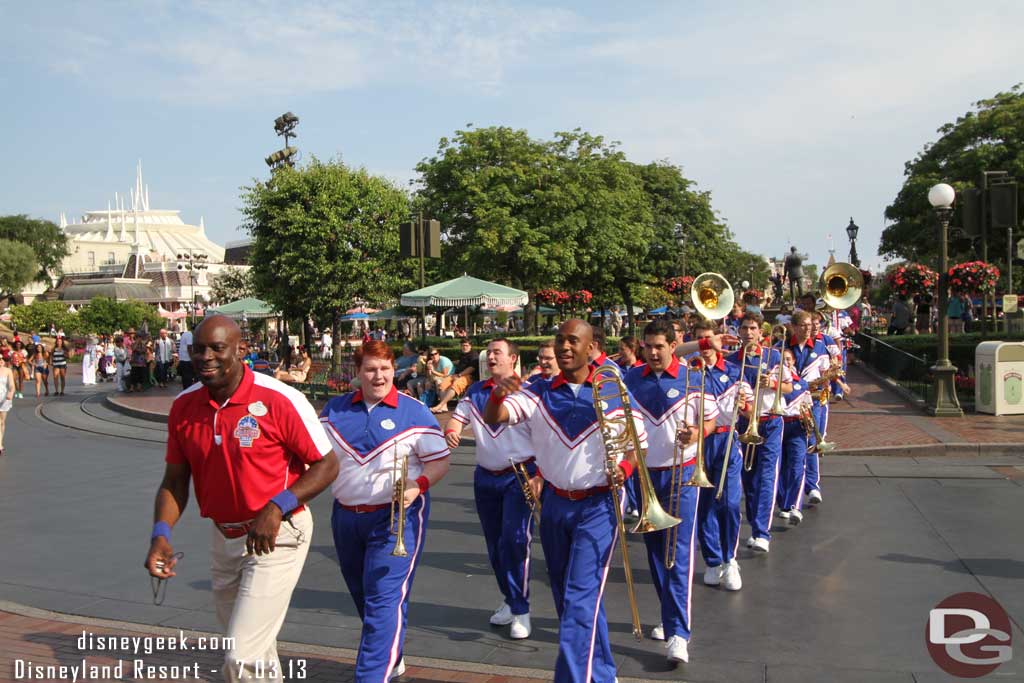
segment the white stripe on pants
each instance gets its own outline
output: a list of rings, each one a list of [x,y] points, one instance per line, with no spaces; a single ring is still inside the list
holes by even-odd
[[[266,556],[246,555],[246,536],[228,540],[213,525],[211,549],[212,569],[212,587],[219,621],[225,630],[225,636],[234,639],[233,648],[225,653],[224,678],[230,683],[255,680],[281,682],[281,668],[276,649],[276,639],[285,618],[293,590],[299,578],[309,549],[313,526],[312,516],[307,508],[292,517],[291,523],[283,520],[277,537],[275,550]]]

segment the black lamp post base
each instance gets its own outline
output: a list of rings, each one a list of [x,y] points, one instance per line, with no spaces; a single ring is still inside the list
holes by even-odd
[[[930,415],[938,417],[962,417],[964,413],[958,402],[955,385],[956,367],[951,365],[943,366],[936,366],[930,368],[934,378],[933,385],[933,397],[926,410]]]

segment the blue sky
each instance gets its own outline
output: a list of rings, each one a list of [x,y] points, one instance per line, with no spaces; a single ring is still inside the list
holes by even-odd
[[[267,173],[263,158],[280,146],[272,120],[289,109],[301,118],[297,143],[304,156],[337,157],[407,185],[417,161],[434,153],[439,138],[469,124],[523,127],[538,138],[578,127],[618,142],[633,161],[670,160],[712,195],[714,205],[747,249],[781,257],[792,241],[819,263],[827,259],[831,232],[840,258],[848,252],[844,229],[851,215],[862,229],[858,246],[863,262],[873,266],[885,208],[902,184],[903,165],[972,103],[1021,81],[1019,30],[1024,24],[1024,3],[995,1],[973,6],[949,2],[649,2],[645,3],[407,2],[0,2],[0,82],[7,163],[0,165],[0,214],[23,213],[51,219],[106,207],[107,200],[133,186],[135,162],[141,158],[153,208],[179,208],[187,223],[205,216],[209,236],[221,242],[241,238],[238,188]]]

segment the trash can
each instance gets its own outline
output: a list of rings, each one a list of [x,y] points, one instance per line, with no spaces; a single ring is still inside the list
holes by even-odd
[[[976,371],[975,408],[977,412],[999,415],[1012,414],[1024,414],[1024,342],[987,341],[977,345],[975,357],[975,365]]]

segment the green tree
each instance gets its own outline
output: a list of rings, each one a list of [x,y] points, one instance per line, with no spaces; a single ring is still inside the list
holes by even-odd
[[[153,306],[137,300],[117,301],[108,297],[96,297],[78,311],[78,315],[82,332],[93,333],[106,333],[134,328],[138,331],[142,329],[144,325],[148,326],[150,334],[155,335],[160,328],[165,326],[166,322],[159,315]]]
[[[566,276],[577,269],[577,236],[584,226],[582,217],[570,212],[580,198],[571,196],[562,173],[565,163],[546,142],[532,139],[526,131],[501,126],[481,129],[457,131],[452,139],[442,137],[435,156],[422,160],[416,167],[421,184],[415,200],[415,208],[441,221],[445,239],[443,260],[450,276],[466,271],[479,277],[528,290],[534,303],[536,290],[563,284]]]
[[[48,331],[52,325],[58,329],[62,329],[66,334],[73,334],[81,331],[81,322],[77,313],[69,313],[67,304],[59,301],[46,301],[38,300],[29,305],[14,306],[11,310],[12,322],[18,329],[31,332]]]
[[[880,255],[918,262],[929,262],[937,256],[937,242],[934,222],[927,194],[930,187],[939,182],[948,182],[959,192],[977,185],[983,171],[1005,171],[1020,181],[1024,181],[1024,94],[1020,83],[1008,91],[974,103],[974,109],[938,130],[939,140],[929,144],[912,160],[906,163],[904,184],[891,205],[886,208],[885,217],[893,223],[883,230],[879,251]],[[989,259],[1000,259],[1006,252],[1006,231],[995,231],[999,234],[989,234]],[[950,252],[954,262],[960,257],[974,255],[961,247],[959,252]]]
[[[244,298],[257,296],[253,276],[251,270],[247,268],[241,268],[227,267],[217,274],[211,285],[211,298],[213,302],[222,305]]]
[[[20,242],[29,246],[35,254],[35,259],[38,269],[33,279],[42,282],[49,282],[49,278],[62,272],[61,264],[63,259],[70,254],[67,238],[57,225],[49,221],[29,218],[26,214],[4,216],[0,217],[0,238]]]
[[[245,227],[254,238],[250,259],[255,289],[288,317],[304,319],[310,314],[320,320],[330,320],[336,345],[340,343],[338,319],[357,297],[382,307],[410,284],[409,267],[398,258],[399,243],[398,224],[410,214],[407,196],[387,180],[369,174],[365,169],[352,170],[340,161],[322,162],[314,158],[307,166],[295,169],[284,167],[275,171],[267,181],[255,181],[242,195]],[[336,363],[341,353],[333,354]]]
[[[21,242],[0,238],[0,300],[19,292],[32,281],[38,272],[38,265],[36,261],[35,254],[31,247]]]

